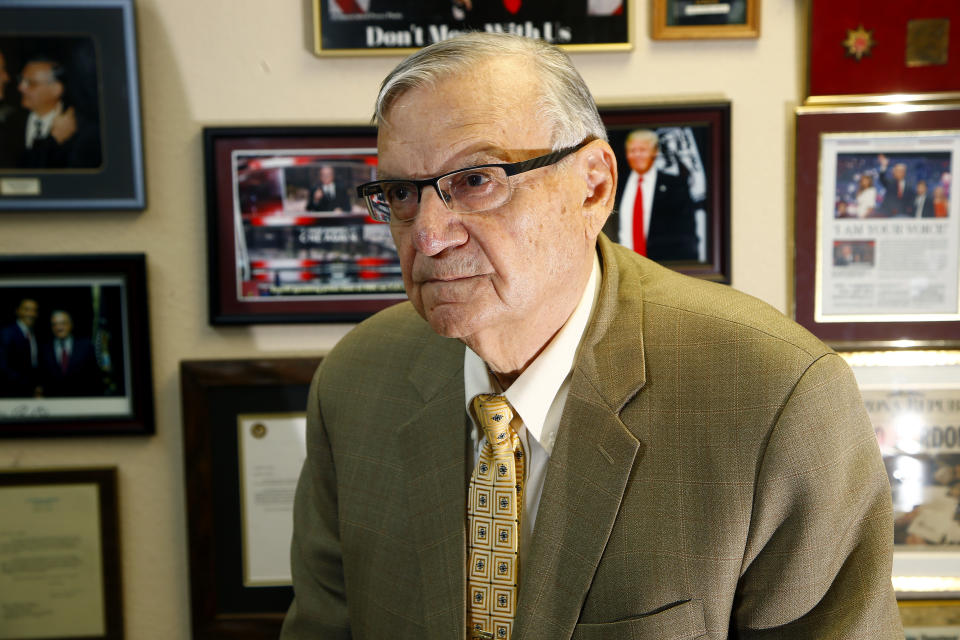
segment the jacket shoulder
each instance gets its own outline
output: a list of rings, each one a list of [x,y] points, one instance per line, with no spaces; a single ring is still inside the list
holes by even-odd
[[[793,348],[805,352],[813,359],[833,351],[815,336],[779,311],[763,301],[725,285],[680,274],[639,256],[628,249],[614,245],[620,280],[621,295],[639,285],[645,320],[645,337],[650,334],[650,329],[679,321],[688,327],[688,334],[699,334],[706,342],[710,337],[779,344],[785,348]]]

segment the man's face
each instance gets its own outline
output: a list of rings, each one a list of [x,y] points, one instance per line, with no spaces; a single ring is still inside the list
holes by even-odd
[[[449,211],[432,188],[424,188],[418,215],[412,221],[391,221],[391,231],[398,250],[405,287],[412,304],[438,334],[462,339],[472,347],[488,338],[495,342],[506,336],[528,336],[530,322],[559,327],[581,295],[577,285],[586,281],[600,225],[593,225],[582,207],[586,188],[578,170],[579,152],[562,163],[513,177],[512,200],[498,208],[480,213],[460,214]],[[393,103],[379,132],[379,178],[426,178],[479,164],[517,162],[550,152],[551,131],[538,112],[536,82],[514,59],[484,63],[465,77],[452,77],[430,86],[409,90]]]
[[[60,339],[64,339],[71,335],[72,329],[72,321],[69,315],[65,313],[59,312],[53,314],[51,318],[51,329],[55,338]]]
[[[918,196],[924,196],[927,192],[927,184],[923,181],[918,181],[916,187],[916,191]]]
[[[893,175],[895,179],[899,181],[904,179],[906,174],[906,165],[902,164],[896,164],[893,169]]]
[[[33,327],[36,321],[38,314],[38,304],[33,299],[23,299],[15,312],[18,320],[28,327]]]
[[[657,155],[657,149],[656,145],[652,140],[642,139],[632,139],[626,145],[626,155],[629,166],[637,173],[642,174],[649,170],[653,163]]]
[[[26,64],[22,72],[22,78],[18,87],[22,95],[22,106],[41,115],[45,114],[57,106],[63,92],[63,85],[54,78],[51,63],[41,62],[33,62]]]
[[[332,167],[325,166],[320,168],[320,179],[322,184],[330,184],[334,182],[334,171]]]

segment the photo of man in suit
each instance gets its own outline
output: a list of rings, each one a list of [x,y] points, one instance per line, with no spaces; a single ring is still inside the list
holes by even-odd
[[[348,187],[343,181],[337,180],[334,167],[325,164],[319,170],[320,182],[312,190],[306,206],[306,211],[331,212],[349,212],[352,206],[350,193]]]
[[[99,126],[65,102],[67,77],[67,70],[59,61],[44,55],[33,55],[25,64],[20,75],[18,87],[21,94],[21,105],[29,111],[25,129],[25,146],[21,166],[27,168],[95,168],[101,165]]]
[[[357,187],[373,219],[390,223],[409,300],[364,320],[325,357],[309,390],[305,460],[295,498],[291,564],[295,597],[281,631],[283,640],[509,638],[531,640],[601,638],[903,639],[892,583],[892,511],[890,489],[877,442],[850,369],[837,354],[772,307],[728,287],[680,275],[607,239],[600,231],[616,202],[617,162],[592,96],[566,54],[541,40],[473,32],[422,49],[400,63],[384,80],[377,99],[378,179]]]
[[[95,350],[89,338],[73,336],[73,320],[68,312],[60,310],[51,312],[50,321],[52,340],[43,346],[40,358],[42,392],[44,397],[82,397],[103,395],[103,375],[97,363]]]
[[[37,394],[38,376],[38,346],[34,330],[39,308],[37,301],[31,298],[22,298],[16,308],[14,322],[0,329],[0,397],[30,398]]]
[[[656,162],[659,151],[659,139],[656,132],[648,129],[637,129],[628,134],[625,143],[625,155],[630,168],[616,214],[612,218],[606,229],[609,233],[615,233],[620,243],[656,261],[687,260],[699,260],[698,240],[694,207],[685,175],[676,176],[658,170]]]
[[[928,191],[927,182],[924,180],[918,180],[915,189],[916,193],[914,203],[914,210],[916,217],[927,218],[937,217],[934,210],[934,198]]]
[[[879,179],[885,190],[882,200],[876,211],[878,217],[914,217],[915,213],[916,190],[907,181],[907,167],[905,163],[897,163],[888,171],[890,163],[888,156],[881,154],[878,156],[879,168]]]

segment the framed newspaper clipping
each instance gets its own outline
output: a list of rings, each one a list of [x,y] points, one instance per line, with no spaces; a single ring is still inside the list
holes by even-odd
[[[398,0],[313,0],[315,53],[319,55],[407,55],[417,49],[468,31],[507,33],[541,39],[571,51],[614,51],[631,49],[634,0],[576,0],[565,2],[545,2],[541,0],[427,0],[419,2],[402,2]]]
[[[795,316],[798,322],[835,347],[851,344],[946,346],[960,344],[960,195],[951,180],[960,162],[960,106],[953,104],[936,105],[840,107],[800,107],[797,120]]]
[[[893,583],[899,599],[960,598],[960,351],[915,351],[862,351],[842,354],[851,366],[857,378],[867,411],[872,421],[890,481],[895,522],[894,537]],[[953,625],[960,621],[956,616]]]

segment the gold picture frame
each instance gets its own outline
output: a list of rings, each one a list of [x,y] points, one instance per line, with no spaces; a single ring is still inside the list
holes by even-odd
[[[706,2],[693,0],[653,0],[651,4],[652,9],[651,26],[651,38],[655,40],[728,39],[754,39],[760,36],[760,0],[710,0]]]

